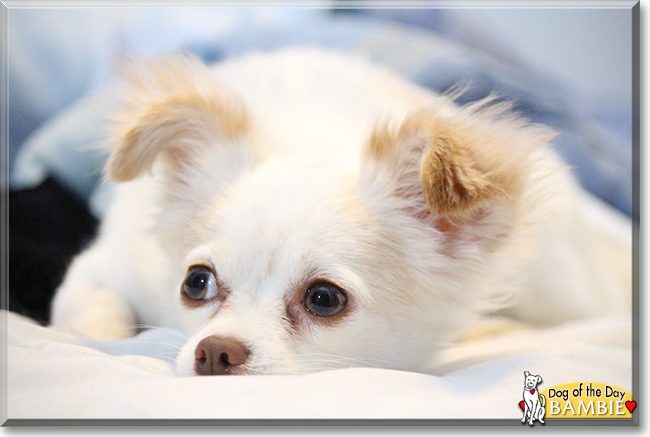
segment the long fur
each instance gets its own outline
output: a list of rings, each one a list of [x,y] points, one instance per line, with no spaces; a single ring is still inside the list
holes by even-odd
[[[554,220],[580,220],[566,206],[580,193],[566,168],[548,146],[555,133],[515,116],[508,105],[490,98],[461,108],[450,97],[431,93],[358,59],[316,51],[291,50],[277,53],[252,55],[209,68],[192,57],[177,56],[155,61],[129,61],[122,74],[123,105],[110,140],[106,177],[120,185],[95,244],[75,259],[54,301],[53,322],[89,336],[114,339],[132,334],[136,323],[184,328],[190,338],[178,357],[179,374],[194,374],[196,345],[207,337],[236,339],[249,353],[238,373],[294,373],[346,366],[371,366],[426,371],[444,345],[484,313],[511,305],[515,315],[526,317],[526,304],[516,298],[533,289],[554,315],[564,319],[598,314],[590,286],[574,287],[576,280],[603,266],[587,265],[580,272],[571,265],[553,273],[567,279],[566,289],[539,279],[529,288],[537,266],[557,265],[545,259],[538,242],[561,237],[549,235]],[[337,317],[313,317],[304,307],[305,292],[317,281],[327,281],[345,290],[349,306]],[[185,272],[197,263],[214,270],[219,286],[219,299],[186,302],[180,292]],[[570,259],[587,259],[582,243],[573,244],[573,237],[562,242]],[[565,295],[580,296],[572,303]]]

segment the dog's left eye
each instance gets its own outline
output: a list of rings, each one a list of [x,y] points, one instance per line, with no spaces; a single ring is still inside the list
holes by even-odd
[[[208,268],[204,266],[194,266],[189,269],[182,287],[182,291],[183,295],[190,299],[197,300],[206,300],[211,299],[217,295],[218,289],[214,273]]]
[[[328,282],[318,282],[310,287],[306,293],[304,301],[304,305],[308,312],[317,316],[324,317],[333,316],[340,313],[347,306],[347,297],[339,287]]]

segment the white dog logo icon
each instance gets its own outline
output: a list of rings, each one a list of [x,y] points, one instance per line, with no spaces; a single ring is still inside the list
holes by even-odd
[[[544,424],[545,408],[545,397],[538,392],[537,385],[542,382],[541,376],[531,374],[527,371],[525,371],[525,384],[523,393],[524,413],[523,417],[521,421],[523,423],[528,419],[528,424],[532,426],[534,421],[537,420],[542,424]]]

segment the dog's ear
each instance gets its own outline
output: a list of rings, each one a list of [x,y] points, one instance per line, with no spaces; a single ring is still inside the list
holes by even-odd
[[[158,60],[127,60],[121,69],[123,107],[115,116],[116,123],[109,142],[111,147],[110,154],[105,170],[108,179],[118,182],[125,182],[137,178],[148,171],[153,175],[156,185],[153,195],[158,195],[159,211],[155,228],[162,237],[160,243],[173,249],[170,253],[182,253],[201,240],[201,223],[206,223],[211,210],[208,206],[224,185],[253,166],[257,155],[251,137],[251,125],[243,100],[221,84],[215,73],[198,59],[188,56],[176,56]]]
[[[537,376],[537,382],[538,384],[542,383],[542,379],[541,376]]]
[[[522,203],[522,195],[530,182],[529,176],[535,165],[538,148],[550,140],[553,134],[544,129],[529,125],[509,115],[507,104],[492,105],[489,101],[485,101],[461,109],[450,104],[444,111],[423,110],[405,117],[397,128],[386,123],[376,125],[370,137],[366,150],[365,161],[370,173],[397,197],[403,200],[402,205],[418,218],[429,223],[443,235],[451,249],[459,242],[477,242],[483,249],[493,250],[512,230]]]
[[[527,377],[531,374],[530,373],[529,371],[525,371],[524,373],[525,377]]]
[[[181,172],[203,158],[207,150],[232,147],[248,134],[250,123],[243,103],[231,92],[219,84],[215,74],[196,57],[179,55],[157,60],[146,59],[140,60],[126,59],[120,67],[123,108],[115,115],[116,123],[110,141],[111,149],[105,172],[109,179],[119,182],[129,181],[149,170],[159,158],[172,174]]]

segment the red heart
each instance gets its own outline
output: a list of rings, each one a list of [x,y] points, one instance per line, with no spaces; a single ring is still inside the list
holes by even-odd
[[[534,389],[529,391],[531,392],[529,393],[534,394],[535,390]]]
[[[627,409],[631,412],[634,410],[637,404],[636,401],[626,401],[625,406],[626,404]]]
[[[525,403],[524,401],[520,401],[519,405],[522,410],[525,410]]]

